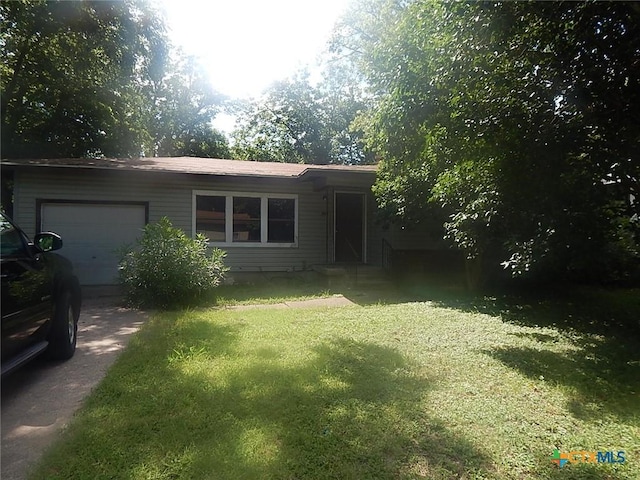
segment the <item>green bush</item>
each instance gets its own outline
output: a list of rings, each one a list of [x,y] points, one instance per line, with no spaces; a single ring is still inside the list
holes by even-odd
[[[216,248],[208,252],[207,240],[201,233],[192,239],[181,230],[173,227],[169,219],[164,216],[158,223],[145,226],[142,237],[132,249],[125,250],[119,267],[121,284],[125,287],[127,299],[132,305],[159,308],[168,308],[193,304],[201,300],[218,286],[227,270],[223,262],[226,252]]]

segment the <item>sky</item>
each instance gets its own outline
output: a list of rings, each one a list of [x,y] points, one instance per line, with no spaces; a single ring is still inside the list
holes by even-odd
[[[301,67],[310,66],[312,70],[318,56],[325,48],[335,23],[345,11],[349,0],[160,0],[167,15],[170,38],[175,45],[182,47],[185,53],[198,56],[207,70],[214,88],[222,94],[235,98],[255,98],[275,81],[289,77]]]

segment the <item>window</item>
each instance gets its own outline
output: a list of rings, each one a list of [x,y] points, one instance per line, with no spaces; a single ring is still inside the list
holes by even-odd
[[[226,237],[225,212],[226,197],[222,196],[196,196],[196,203],[197,231],[205,235],[212,242],[224,242]]]
[[[295,200],[284,198],[268,198],[268,242],[281,243],[293,243],[295,236]]]
[[[23,256],[27,256],[27,251],[25,246],[25,242],[20,232],[7,220],[3,217],[0,217],[0,244],[2,257]]]
[[[297,246],[297,196],[281,194],[252,194],[242,193],[194,191],[194,220],[195,232],[204,234],[212,244],[242,246],[273,246],[288,247]]]
[[[233,242],[261,242],[261,198],[251,197],[233,197]]]

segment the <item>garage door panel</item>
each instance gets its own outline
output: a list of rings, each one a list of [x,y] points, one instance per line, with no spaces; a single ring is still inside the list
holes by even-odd
[[[82,285],[108,285],[117,283],[118,272],[117,268],[121,251],[124,246],[133,244],[140,236],[146,221],[146,209],[144,205],[51,203],[44,203],[41,209],[41,230],[57,232],[63,239],[63,247],[59,252],[72,261]]]

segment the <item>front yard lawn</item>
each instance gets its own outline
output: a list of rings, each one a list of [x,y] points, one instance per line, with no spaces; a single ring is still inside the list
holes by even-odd
[[[34,473],[37,479],[372,479],[376,478],[481,479],[640,479],[640,359],[637,340],[580,331],[535,320],[540,307],[513,309],[510,314],[480,313],[467,305],[453,308],[439,302],[410,302],[325,309],[219,309],[157,313],[141,330]],[[561,452],[624,452],[625,463],[570,463],[561,468],[550,462],[555,449]]]

